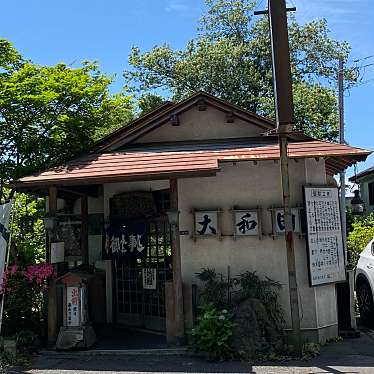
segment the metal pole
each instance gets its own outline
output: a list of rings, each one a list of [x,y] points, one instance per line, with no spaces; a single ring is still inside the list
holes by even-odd
[[[288,135],[292,130],[294,119],[291,74],[287,22],[287,13],[285,0],[268,0],[269,18],[271,39],[273,66],[273,78],[276,113],[277,130],[279,136],[280,166],[285,224],[285,238],[287,254],[290,305],[292,326],[292,339],[296,354],[301,356],[302,350],[302,345],[300,329],[300,320],[295,256],[293,234],[292,217],[290,203],[290,191],[288,161],[287,147],[288,143]]]

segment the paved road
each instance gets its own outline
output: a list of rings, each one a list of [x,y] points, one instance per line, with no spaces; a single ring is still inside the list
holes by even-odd
[[[362,333],[361,338],[346,340],[342,342],[330,344],[322,349],[321,355],[309,361],[302,362],[294,361],[275,365],[274,363],[253,365],[237,362],[228,362],[218,363],[208,362],[198,359],[184,356],[174,357],[151,357],[147,356],[125,357],[114,356],[61,358],[57,357],[41,356],[35,360],[31,368],[23,369],[13,369],[8,371],[9,374],[23,373],[34,374],[79,374],[83,373],[96,374],[116,374],[120,373],[131,374],[151,374],[166,373],[170,374],[199,373],[222,373],[289,374],[320,374],[324,373],[365,374],[374,374],[374,333]]]

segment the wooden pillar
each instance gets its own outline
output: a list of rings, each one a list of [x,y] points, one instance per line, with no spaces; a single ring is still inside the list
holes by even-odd
[[[81,248],[82,260],[83,264],[88,264],[88,200],[87,195],[82,195],[81,198]]]
[[[48,345],[52,347],[55,343],[57,338],[57,296],[56,281],[52,278],[48,283]],[[57,189],[54,185],[49,188],[49,217],[54,218],[56,217],[57,207]],[[56,225],[50,230],[48,238],[49,238],[47,245],[47,258],[50,262],[51,257],[50,256],[50,242],[55,239],[55,235]]]
[[[171,244],[172,248],[173,270],[173,281],[174,299],[175,321],[176,342],[180,345],[184,344],[185,337],[184,326],[183,292],[181,265],[180,238],[179,233],[179,223],[171,225]],[[178,179],[170,179],[170,209],[178,211]]]

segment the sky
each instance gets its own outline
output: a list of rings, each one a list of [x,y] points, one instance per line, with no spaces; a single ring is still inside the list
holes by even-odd
[[[0,24],[0,36],[11,41],[24,57],[43,65],[51,65],[61,62],[78,66],[82,60],[97,60],[105,73],[117,75],[112,90],[120,90],[123,85],[122,73],[128,66],[127,59],[132,46],[139,46],[144,52],[154,46],[166,43],[175,48],[183,48],[188,40],[195,36],[198,21],[206,8],[203,0],[65,0],[61,1],[43,0],[2,0],[1,5],[2,18]],[[371,4],[372,0],[288,0],[288,6],[297,6],[296,17],[302,23],[315,19],[326,18],[333,38],[349,41],[352,47],[351,61],[374,55],[374,8]],[[345,92],[345,123],[346,141],[351,145],[374,150],[374,64],[363,69],[364,73],[363,80],[368,82]],[[366,162],[358,164],[358,171],[374,165],[374,156],[370,156]],[[360,66],[374,63],[374,57],[359,61]],[[258,9],[264,9],[267,0],[259,0]],[[346,174],[353,175],[353,167]]]

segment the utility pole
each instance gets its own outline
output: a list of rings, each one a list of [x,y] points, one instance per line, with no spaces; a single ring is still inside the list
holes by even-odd
[[[339,58],[338,73],[338,91],[339,119],[339,140],[340,144],[345,144],[344,127],[344,65],[343,58]],[[343,244],[345,256],[345,262],[347,266],[347,259],[346,236],[346,211],[345,188],[345,170],[340,172],[340,201],[341,219],[343,238]]]
[[[286,243],[289,287],[289,292],[292,327],[292,341],[297,355],[301,355],[302,349],[302,344],[300,330],[300,319],[295,257],[292,220],[292,216],[290,202],[290,190],[288,160],[288,135],[292,130],[294,123],[294,117],[291,74],[289,49],[287,19],[287,11],[285,0],[268,0],[268,9],[271,39],[273,70],[273,85],[275,101],[277,131],[279,139],[281,180],[283,200],[285,224],[285,239]],[[257,14],[262,14],[266,12],[257,12]]]
[[[355,315],[354,281],[354,270],[347,268],[348,262],[347,243],[346,220],[346,210],[345,187],[345,170],[340,172],[340,207],[342,231],[342,235],[345,261],[346,267],[346,274],[348,283],[345,287],[349,287],[349,301],[350,327],[355,330],[357,329],[357,325]],[[337,77],[338,83],[338,95],[339,117],[339,140],[340,144],[345,144],[344,114],[344,62],[341,56],[339,60]],[[338,296],[339,301],[339,288],[337,288]],[[342,299],[345,300],[344,296],[340,294]]]

